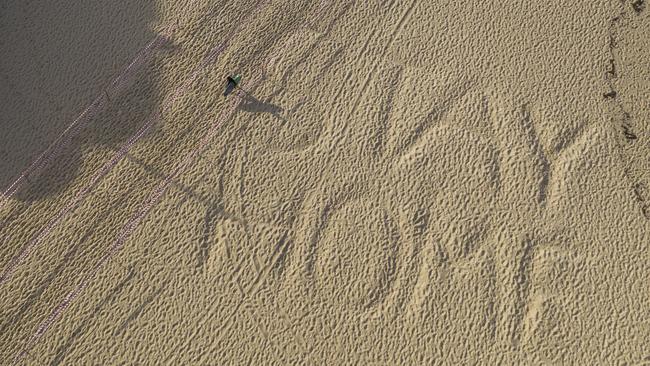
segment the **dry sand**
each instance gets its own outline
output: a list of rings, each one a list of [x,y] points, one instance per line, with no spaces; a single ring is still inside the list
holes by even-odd
[[[67,0],[53,2],[17,1],[0,4],[0,151],[0,187],[7,187],[99,95],[157,33],[174,28],[169,42],[155,52],[122,94],[114,94],[40,175],[33,176],[0,210],[1,270],[69,203],[194,70],[208,51],[231,35],[229,45],[163,113],[154,126],[50,233],[43,237],[0,288],[0,361],[9,365],[24,351],[21,363],[33,365],[119,364],[140,365],[335,365],[514,364],[519,365],[650,365],[650,11],[641,0],[520,2],[391,0],[367,2],[272,0],[253,11],[258,0],[99,2]],[[222,98],[225,74],[240,70],[249,93],[203,153],[174,180],[167,193],[38,342],[29,342],[39,326],[105,255],[128,220],[236,98]],[[263,74],[266,78],[256,86],[250,80]]]

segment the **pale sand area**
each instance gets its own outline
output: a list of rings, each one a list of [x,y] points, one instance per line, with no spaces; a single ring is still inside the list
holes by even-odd
[[[166,24],[177,25],[170,43],[158,49],[124,93],[113,96],[43,174],[27,182],[0,210],[1,270],[87,185],[95,174],[194,70],[205,54],[238,27],[225,51],[174,101],[156,125],[32,251],[0,289],[0,360],[4,366],[26,349],[22,363],[32,365],[121,364],[136,365],[349,365],[502,364],[525,365],[650,365],[650,11],[639,0],[514,2],[393,0],[368,2],[272,0],[256,12],[254,0],[221,1],[95,2],[70,0],[48,3],[28,1],[0,5],[0,124],[0,179],[3,191],[107,86]],[[204,153],[183,172],[122,247],[32,348],[28,342],[40,324],[106,253],[127,221],[237,97],[223,98],[224,76],[237,70],[244,74],[243,85],[251,94],[228,119]],[[252,86],[261,73],[267,78]]]

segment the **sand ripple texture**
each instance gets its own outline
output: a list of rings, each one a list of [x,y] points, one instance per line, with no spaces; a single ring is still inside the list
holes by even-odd
[[[119,95],[111,95],[40,174],[27,180],[0,210],[0,271],[60,211],[77,197],[106,162],[157,112],[214,47],[229,39],[224,49],[155,120],[155,124],[20,263],[0,289],[0,364],[9,366],[18,354],[25,365],[565,365],[650,365],[650,103],[650,11],[641,0],[523,2],[390,0],[386,1],[218,0],[113,2],[64,0],[50,3],[6,2],[0,5],[0,187],[4,191],[112,81],[155,36],[171,28],[169,41],[154,50]],[[264,75],[201,155],[174,180],[164,196],[99,272],[93,273],[126,223],[198,142],[230,102],[222,97],[225,74],[242,72],[245,86],[256,73]],[[34,345],[29,340],[58,304],[92,273],[92,280]]]

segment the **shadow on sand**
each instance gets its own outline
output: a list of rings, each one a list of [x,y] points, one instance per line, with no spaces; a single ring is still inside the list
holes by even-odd
[[[29,2],[10,2],[3,13],[0,29],[11,42],[0,42],[0,54],[5,55],[0,62],[0,102],[1,129],[0,138],[0,191],[4,191],[103,91],[127,66],[155,35],[148,26],[156,18],[156,2],[148,0],[117,6],[110,2],[91,2],[75,0],[40,3],[36,12]],[[133,75],[134,85],[115,99],[107,102],[88,123],[87,127],[62,150],[57,158],[39,174],[35,174],[14,197],[22,201],[38,200],[62,191],[77,174],[82,161],[82,144],[121,144],[142,125],[144,117],[132,111],[151,110],[156,102],[158,81],[148,72],[146,63],[143,69]]]
[[[285,110],[281,107],[271,103],[261,101],[246,91],[242,89],[244,94],[243,98],[243,102],[240,107],[241,110],[246,112],[258,114],[268,113],[285,123],[288,121],[281,115]]]

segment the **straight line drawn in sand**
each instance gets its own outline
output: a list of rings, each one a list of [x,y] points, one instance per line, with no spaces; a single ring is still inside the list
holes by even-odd
[[[357,58],[361,58],[365,53],[370,44],[375,38],[378,35],[376,30],[370,34],[357,54]],[[335,102],[339,100],[345,89],[340,87],[334,97]],[[347,81],[351,79],[353,75],[353,71],[348,71],[343,79]],[[394,4],[394,1],[387,6],[388,11],[391,11]]]
[[[30,240],[8,264],[0,277],[0,285],[6,283],[15,271],[20,263],[31,253],[56,226],[65,217],[79,205],[85,198],[98,184],[103,177],[127,154],[134,144],[146,134],[161,117],[162,113],[166,111],[177,98],[186,92],[188,88],[198,77],[201,71],[210,64],[215,61],[216,57],[227,47],[225,42],[212,49],[186,81],[177,88],[170,98],[165,101],[160,109],[160,112],[154,111],[145,123],[122,147],[97,173],[91,180],[89,184],[76,194],[74,199],[55,215],[53,219],[34,237]]]
[[[42,322],[34,333],[30,338],[22,351],[15,356],[14,360],[14,364],[19,363],[38,342],[50,327],[64,312],[92,281],[98,273],[120,250],[129,237],[151,210],[160,200],[171,184],[197,157],[206,148],[208,143],[214,138],[224,121],[231,117],[241,102],[242,95],[238,92],[240,98],[221,114],[213,124],[209,131],[203,137],[195,149],[188,154],[153,192],[138,211],[133,215],[122,229],[115,241],[106,253],[88,274],[82,282],[66,295],[62,301],[57,305],[44,322]],[[253,89],[258,84],[261,78],[257,77],[252,84]]]
[[[444,127],[444,125],[434,124],[434,122],[439,122],[447,116],[456,103],[469,93],[473,86],[471,82],[464,82],[449,90],[449,94],[444,96],[444,99],[438,108],[435,108],[413,126],[412,131],[405,132],[405,136],[393,135],[389,137],[387,154],[394,160],[393,166],[397,167],[407,161],[409,157],[414,155],[418,148],[426,144],[426,136],[429,131],[439,128]]]
[[[380,56],[374,60],[372,71],[367,76],[362,86],[361,90],[353,104],[353,108],[349,115],[352,116],[356,111],[363,97],[367,91],[370,81],[377,71],[379,67],[383,62],[388,51],[392,46],[403,29],[404,25],[408,22],[418,1],[419,0],[413,0],[410,5],[400,17],[400,19],[397,25],[391,34],[388,44],[386,44]]]

